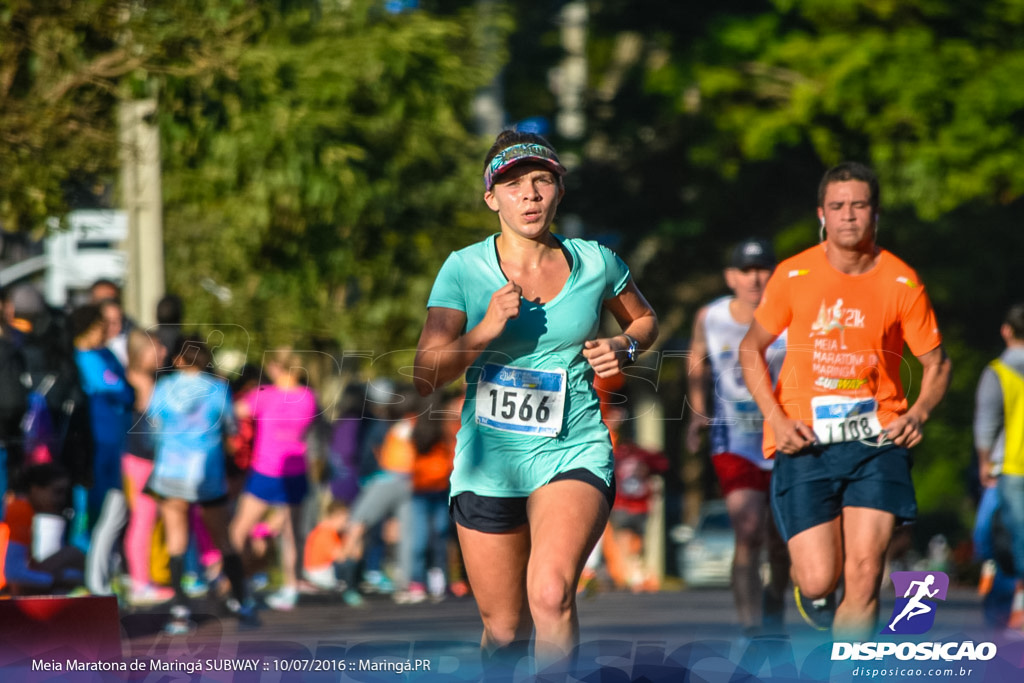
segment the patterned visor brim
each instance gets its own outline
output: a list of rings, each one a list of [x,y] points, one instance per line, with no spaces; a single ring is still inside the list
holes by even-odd
[[[492,190],[496,177],[513,166],[523,162],[531,161],[538,162],[546,166],[559,175],[564,175],[566,171],[565,167],[561,165],[556,154],[550,148],[534,143],[520,143],[506,148],[494,156],[486,168],[484,175],[485,190]]]

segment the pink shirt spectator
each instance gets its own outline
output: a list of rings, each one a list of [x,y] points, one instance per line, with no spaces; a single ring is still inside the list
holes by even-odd
[[[285,390],[271,385],[264,385],[249,393],[242,400],[249,409],[255,422],[255,434],[252,469],[265,476],[280,477],[306,474],[306,435],[318,411],[315,396],[309,388],[301,386]]]

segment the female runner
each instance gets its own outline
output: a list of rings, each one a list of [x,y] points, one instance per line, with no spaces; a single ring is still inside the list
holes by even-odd
[[[631,278],[628,267],[610,250],[592,241],[565,238],[551,233],[551,225],[564,192],[564,169],[551,145],[541,135],[503,130],[488,153],[484,167],[485,203],[499,216],[500,232],[450,255],[440,271],[428,301],[428,313],[418,346],[414,374],[417,389],[424,396],[465,375],[468,384],[451,483],[450,511],[457,528],[467,573],[483,622],[482,648],[485,664],[515,666],[533,637],[537,669],[570,653],[579,640],[575,590],[587,557],[604,529],[614,495],[612,448],[593,385],[594,375],[605,377],[617,374],[657,338],[657,317]],[[623,331],[614,337],[597,337],[603,309],[611,312]]]

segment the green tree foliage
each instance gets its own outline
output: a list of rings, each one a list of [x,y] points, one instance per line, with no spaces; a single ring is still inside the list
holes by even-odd
[[[476,48],[472,14],[464,11],[444,18],[417,11],[390,16],[375,3],[355,0],[349,3],[300,4],[266,15],[232,71],[194,77],[160,79],[164,138],[167,269],[170,288],[186,296],[190,320],[239,324],[263,344],[305,345],[321,340],[382,355],[414,347],[428,292],[441,261],[449,252],[493,229],[493,219],[481,214],[481,160],[487,144],[470,131],[471,97],[496,71],[502,54],[483,54]],[[202,288],[212,281],[230,290],[230,298],[217,299]]]
[[[895,2],[887,0],[775,0],[776,11],[752,21],[746,18],[725,22],[718,36],[723,59],[710,61],[696,70],[702,95],[714,111],[716,126],[735,142],[733,150],[714,149],[733,158],[768,159],[780,149],[805,140],[825,164],[831,164],[853,155],[873,164],[886,180],[887,204],[910,207],[927,222],[976,200],[1007,204],[1024,195],[1024,174],[1018,161],[1023,151],[1024,95],[1016,85],[1024,76],[1024,4],[1017,0],[988,3],[966,3],[938,0]]]
[[[0,224],[6,230],[41,230],[49,217],[63,215],[68,207],[68,196],[76,187],[108,182],[116,175],[117,152],[116,107],[119,95],[145,88],[145,74],[162,73],[192,74],[221,68],[244,34],[247,3],[236,1],[213,3],[167,1],[81,0],[8,0],[0,4],[0,167]]]

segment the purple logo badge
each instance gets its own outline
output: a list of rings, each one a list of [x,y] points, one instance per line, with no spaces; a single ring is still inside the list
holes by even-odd
[[[949,582],[948,576],[942,572],[903,571],[891,573],[896,596],[895,605],[887,626],[880,633],[885,634],[921,634],[927,632],[934,624],[936,605],[935,601],[946,599]]]

